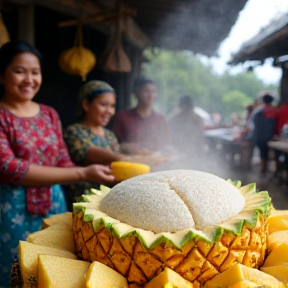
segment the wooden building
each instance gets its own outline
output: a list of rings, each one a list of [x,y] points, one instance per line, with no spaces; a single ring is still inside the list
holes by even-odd
[[[72,122],[77,103],[77,94],[82,82],[81,77],[66,74],[59,69],[58,59],[61,52],[73,46],[76,32],[76,24],[81,20],[83,28],[84,46],[93,51],[99,61],[107,45],[111,29],[112,16],[119,2],[115,0],[0,0],[3,19],[12,40],[24,40],[34,45],[40,50],[44,57],[43,76],[43,85],[35,100],[52,106],[59,112],[64,126]],[[145,60],[143,56],[143,50],[148,47],[157,47],[176,50],[189,50],[209,56],[215,55],[219,45],[228,34],[247,0],[232,1],[228,0],[129,0],[122,0],[121,5],[128,11],[123,22],[122,44],[125,52],[128,56],[132,65],[132,70],[128,73],[107,73],[102,70],[98,60],[94,69],[88,75],[87,80],[94,79],[100,79],[108,82],[117,90],[117,111],[122,110],[130,106],[131,85],[135,77],[141,74],[141,65]]]
[[[280,86],[280,104],[284,103],[288,103],[288,13],[287,13],[274,20],[261,30],[256,36],[244,43],[239,51],[233,55],[232,59],[230,60],[230,64],[235,65],[241,63],[250,62],[252,66],[255,65],[261,65],[269,58],[273,58],[273,65],[282,69],[282,76]]]

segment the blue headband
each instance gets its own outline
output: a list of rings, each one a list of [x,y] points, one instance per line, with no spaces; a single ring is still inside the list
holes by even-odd
[[[90,101],[94,98],[104,93],[108,93],[109,92],[114,93],[116,92],[112,89],[109,89],[105,88],[107,89],[99,89],[92,91],[84,96],[82,99],[82,100],[84,99],[88,99]]]

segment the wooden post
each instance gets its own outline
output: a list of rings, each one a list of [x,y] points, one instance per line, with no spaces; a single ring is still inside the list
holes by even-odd
[[[35,43],[34,22],[34,5],[30,4],[28,5],[19,5],[18,8],[18,40],[26,41],[28,43],[32,45],[36,44]]]
[[[288,102],[288,63],[284,63],[282,66],[282,75],[280,87],[280,105],[285,103],[286,105]]]

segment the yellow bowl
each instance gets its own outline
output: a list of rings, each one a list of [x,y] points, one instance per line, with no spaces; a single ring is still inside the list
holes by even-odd
[[[112,174],[117,182],[125,180],[134,177],[138,175],[145,174],[150,172],[150,168],[149,166],[145,164],[129,162],[121,161],[116,161],[111,163],[111,166]]]

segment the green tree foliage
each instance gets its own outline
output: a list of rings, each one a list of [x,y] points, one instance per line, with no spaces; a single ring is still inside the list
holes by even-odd
[[[227,91],[236,90],[241,91],[252,99],[255,99],[258,93],[262,90],[268,89],[268,86],[263,84],[260,80],[257,79],[255,75],[251,72],[241,73],[234,75],[230,75],[227,71],[221,78],[221,79],[227,90]]]
[[[245,116],[245,107],[249,105],[251,102],[251,98],[249,97],[244,93],[237,90],[233,90],[223,95],[222,100],[225,112],[230,114],[235,113],[236,113],[241,116]]]
[[[168,114],[177,107],[179,98],[184,95],[190,95],[194,98],[195,105],[200,106],[211,113],[216,112],[224,116],[228,116],[232,113],[241,113],[241,110],[245,112],[245,106],[253,103],[259,91],[274,88],[263,84],[252,72],[232,75],[227,72],[222,75],[215,74],[211,65],[203,64],[200,58],[187,51],[181,52],[174,52],[162,50],[146,50],[145,55],[147,62],[143,64],[143,74],[155,80],[158,87],[158,99],[155,106],[163,113]]]

